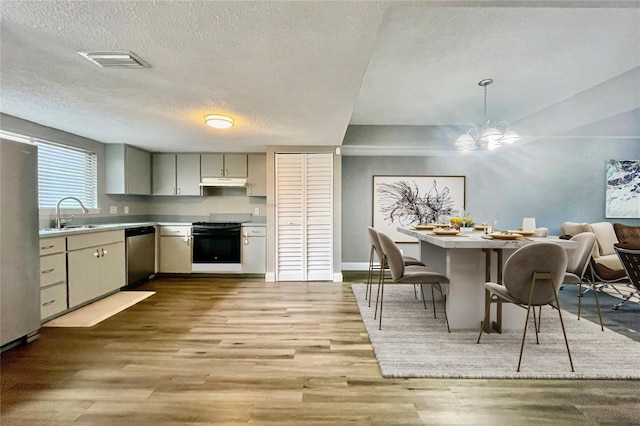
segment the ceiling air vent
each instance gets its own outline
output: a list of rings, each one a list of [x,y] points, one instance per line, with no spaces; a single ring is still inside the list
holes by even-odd
[[[137,56],[132,52],[126,51],[115,52],[77,52],[81,55],[88,59],[92,62],[103,68],[150,68],[150,65]]]

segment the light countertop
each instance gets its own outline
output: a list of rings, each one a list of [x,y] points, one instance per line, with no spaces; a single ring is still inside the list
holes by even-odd
[[[447,249],[457,248],[478,249],[488,248],[495,249],[515,249],[534,242],[552,242],[557,243],[568,249],[578,248],[578,244],[574,241],[564,240],[557,237],[547,237],[543,238],[533,237],[526,237],[520,240],[505,240],[485,239],[483,231],[477,231],[465,233],[455,236],[440,236],[432,235],[433,231],[429,230],[413,230],[397,227],[398,232],[404,233],[417,239],[431,244],[435,246]]]

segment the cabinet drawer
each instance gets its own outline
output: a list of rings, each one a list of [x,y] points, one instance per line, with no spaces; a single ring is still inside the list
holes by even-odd
[[[66,241],[65,237],[57,237],[55,238],[48,238],[40,239],[40,256],[45,255],[64,252],[65,250]]]
[[[266,237],[266,227],[255,227],[245,226],[247,227],[242,227],[242,233],[243,237]]]
[[[61,283],[61,284],[46,288],[41,290],[41,320],[50,317],[67,309],[67,288],[66,283]]]
[[[65,253],[60,253],[54,255],[40,257],[40,287],[44,287],[62,281],[66,282],[66,270]]]
[[[191,236],[191,226],[160,226],[160,236]]]
[[[111,243],[124,241],[124,230],[113,230],[115,231],[95,232],[74,236],[68,237],[68,251],[75,250],[91,247],[99,246]]]

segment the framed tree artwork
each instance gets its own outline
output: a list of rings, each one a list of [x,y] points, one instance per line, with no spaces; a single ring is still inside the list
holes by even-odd
[[[409,228],[422,223],[438,223],[444,221],[448,222],[449,217],[462,215],[465,209],[465,176],[413,176],[409,175],[393,176],[373,176],[373,227],[389,235],[397,242],[415,242],[416,240],[397,231],[397,227]]]

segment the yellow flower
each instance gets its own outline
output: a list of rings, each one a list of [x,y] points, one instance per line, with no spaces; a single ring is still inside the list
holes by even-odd
[[[463,224],[463,223],[468,226],[472,225],[474,223],[473,222],[472,218],[468,217],[460,218],[462,217],[454,217],[450,218],[450,223],[455,224]]]

